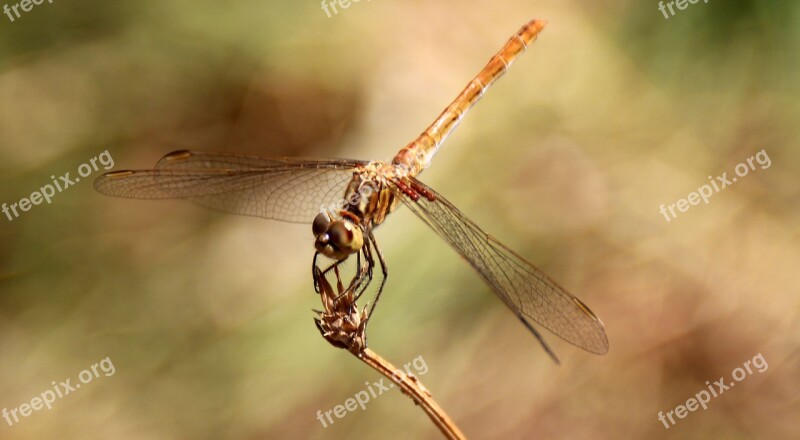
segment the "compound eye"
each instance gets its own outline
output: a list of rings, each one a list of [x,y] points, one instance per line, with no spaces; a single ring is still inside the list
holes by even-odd
[[[337,247],[341,249],[348,248],[353,241],[354,234],[349,223],[343,222],[335,222],[330,228],[328,232],[332,243]]]
[[[330,224],[331,220],[328,214],[324,212],[320,212],[315,218],[312,224],[312,231],[315,237],[327,231]]]

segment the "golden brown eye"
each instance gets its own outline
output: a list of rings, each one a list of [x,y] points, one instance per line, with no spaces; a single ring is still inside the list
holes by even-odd
[[[340,221],[341,222],[336,222],[330,226],[329,231],[330,238],[332,243],[336,246],[340,248],[347,248],[353,240],[353,233],[348,224]]]
[[[330,218],[328,214],[324,212],[320,212],[315,218],[312,224],[312,231],[315,237],[316,237],[323,233],[327,231],[330,223]]]

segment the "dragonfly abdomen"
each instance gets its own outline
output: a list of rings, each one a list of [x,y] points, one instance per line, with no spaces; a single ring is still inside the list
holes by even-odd
[[[512,63],[536,38],[545,25],[545,21],[534,19],[520,29],[469,83],[456,98],[422,134],[398,152],[392,163],[406,167],[410,176],[413,177],[429,166],[431,161],[446,138],[457,126],[463,117],[493,83],[504,74]]]

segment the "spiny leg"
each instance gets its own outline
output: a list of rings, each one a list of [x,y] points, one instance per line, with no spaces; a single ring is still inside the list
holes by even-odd
[[[358,267],[356,273],[351,282],[347,290],[339,289],[340,293],[333,301],[337,301],[349,291],[358,289],[354,296],[354,302],[358,301],[362,295],[370,285],[373,279],[374,257],[373,259],[369,241],[368,241],[357,254],[357,263]],[[340,276],[338,266],[334,264],[335,273],[340,281]],[[365,264],[361,265],[361,256],[362,252],[364,256]]]
[[[352,291],[358,290],[354,295],[354,301],[357,301],[366,289],[371,283],[373,276],[374,261],[371,254],[368,242],[356,254],[356,272],[347,290],[340,288],[339,290],[340,294],[333,300],[337,303],[346,294]],[[320,274],[323,275],[332,268],[334,269],[338,280],[341,285],[341,277],[339,271],[339,264],[347,260],[343,258]],[[364,257],[364,263],[362,263],[362,252]]]
[[[338,270],[339,265],[340,265],[347,259],[338,260],[331,264],[323,270],[320,271],[320,274],[317,274],[316,270],[318,269],[317,259],[321,252],[316,251],[312,263],[312,274],[314,281],[314,286],[316,293],[320,293],[320,290],[318,282],[318,276],[326,276],[333,269]]]
[[[353,286],[360,285],[366,275],[368,286],[372,279],[372,266],[371,259],[364,247],[362,247],[356,254],[356,275],[352,283]],[[366,269],[362,265],[361,259],[362,257],[362,252],[364,255],[364,259],[366,263]],[[360,295],[361,294],[356,294],[356,301]]]
[[[372,277],[372,273],[371,269],[363,270],[359,265],[359,269],[346,290],[343,287],[339,289],[340,294],[334,298],[334,301],[337,305],[340,299],[347,294],[358,288],[362,289],[362,291],[355,294],[351,302],[356,302],[363,291],[371,283]],[[341,285],[341,279],[338,267],[334,270]],[[362,288],[361,286],[365,278],[368,280]],[[357,258],[360,266],[360,254]]]
[[[364,325],[364,329],[366,332],[366,327],[373,313],[382,293],[385,284],[388,276],[388,269],[380,248],[378,247],[374,236],[370,230],[368,237],[368,242],[372,244],[379,261],[381,268],[383,276],[379,287],[373,303],[367,316],[367,321]]]
[[[320,286],[318,281],[320,277],[326,276],[329,271],[337,266],[340,262],[338,261],[333,263],[323,270],[319,269],[318,260],[320,254],[317,250],[314,255],[312,262],[312,277],[314,281],[314,288],[316,293],[320,295],[321,291]],[[316,272],[319,271],[319,273]]]
[[[319,268],[317,264],[317,260],[320,252],[316,251],[312,260],[312,278],[314,282],[314,289],[317,294],[321,294],[321,290],[320,286],[319,279],[325,275]]]
[[[366,290],[371,283],[373,279],[374,258],[373,258],[369,240],[368,239],[361,251],[364,255],[366,269],[366,283],[358,286],[358,290],[356,293],[355,300],[357,301],[362,295]],[[360,283],[364,280],[360,280],[358,282]]]

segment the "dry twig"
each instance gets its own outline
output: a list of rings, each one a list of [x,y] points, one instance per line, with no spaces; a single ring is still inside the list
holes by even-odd
[[[354,289],[360,284],[357,276],[345,290],[337,267],[333,269],[338,286],[335,291],[321,270],[314,267],[315,282],[319,287],[320,294],[324,309],[323,311],[316,311],[318,315],[315,322],[323,337],[335,347],[347,350],[360,360],[393,382],[418,405],[425,411],[434,423],[448,439],[457,440],[466,438],[452,420],[432,397],[430,393],[416,376],[409,375],[397,368],[367,347],[364,330],[368,315],[365,308],[360,311],[355,303]]]

